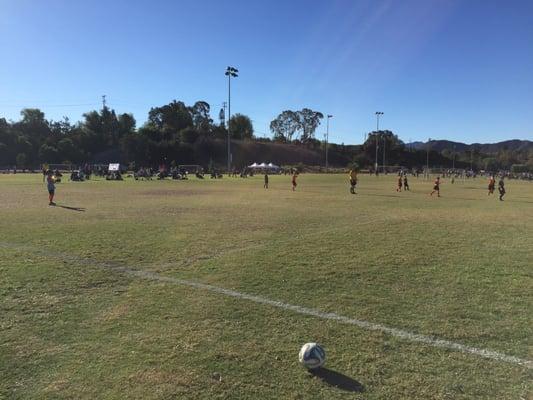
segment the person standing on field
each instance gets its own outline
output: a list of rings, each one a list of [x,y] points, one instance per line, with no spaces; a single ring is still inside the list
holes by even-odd
[[[399,192],[403,191],[402,190],[402,177],[400,173],[398,176],[397,187],[396,191]]]
[[[488,189],[488,195],[490,195],[494,193],[495,187],[495,180],[494,176],[491,175],[489,180]]]
[[[403,181],[404,191],[410,191],[408,183],[408,180],[407,175],[404,175]]]
[[[503,197],[506,193],[504,185],[504,179],[505,178],[501,177],[498,184],[498,188],[500,196],[499,195],[499,200],[502,201],[503,201]]]
[[[292,190],[295,191],[297,184],[296,180],[298,176],[298,172],[296,171],[295,171],[292,176]]]
[[[434,185],[433,190],[430,194],[431,197],[435,192],[436,192],[439,198],[440,196],[440,177],[437,177],[434,182]]]
[[[265,171],[264,180],[264,188],[267,189],[268,189],[269,179],[268,175]]]
[[[351,169],[349,173],[350,189],[350,193],[352,194],[356,194],[355,189],[356,189],[357,181],[357,173],[356,169]]]
[[[49,195],[49,204],[50,206],[54,206],[57,204],[53,202],[53,201],[55,193],[55,180],[53,176],[52,170],[48,170],[47,173],[47,177],[46,179],[47,183],[47,187]]]

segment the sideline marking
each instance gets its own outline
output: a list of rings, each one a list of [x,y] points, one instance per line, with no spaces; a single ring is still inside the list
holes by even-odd
[[[363,329],[381,332],[402,339],[425,344],[434,347],[443,348],[477,356],[488,359],[520,365],[529,368],[533,368],[533,361],[482,348],[473,347],[450,341],[390,327],[380,324],[343,316],[335,313],[328,313],[315,309],[282,302],[255,295],[243,293],[208,284],[165,276],[152,272],[130,268],[118,263],[101,262],[94,260],[38,249],[30,246],[0,242],[0,247],[23,250],[61,260],[93,267],[99,267],[141,278],[160,282],[177,284],[203,290],[274,307],[304,315],[312,316],[323,319],[331,320],[359,327]]]

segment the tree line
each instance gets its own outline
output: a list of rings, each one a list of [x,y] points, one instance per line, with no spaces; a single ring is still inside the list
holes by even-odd
[[[34,168],[44,163],[65,163],[80,164],[106,159],[146,166],[152,166],[172,162],[223,166],[226,161],[225,143],[228,133],[227,127],[223,120],[215,123],[210,115],[211,107],[206,101],[198,101],[190,106],[181,101],[174,100],[168,104],[151,108],[146,122],[138,128],[135,118],[129,113],[118,114],[107,106],[85,113],[81,121],[72,124],[67,117],[60,121],[47,120],[41,110],[33,108],[22,109],[20,120],[15,122],[0,118],[0,167]],[[328,148],[331,165],[343,167],[356,164],[361,168],[372,168],[376,163],[376,146],[379,164],[421,168],[426,165],[429,155],[430,166],[445,168],[468,168],[492,170],[509,169],[514,165],[525,170],[533,171],[533,151],[513,152],[502,148],[496,153],[486,154],[474,149],[470,151],[455,152],[448,149],[437,151],[430,149],[411,149],[391,131],[369,132],[366,142],[361,145],[330,144]],[[247,162],[262,161],[297,163],[303,159],[299,154],[314,152],[318,165],[323,158],[325,150],[324,143],[315,138],[315,133],[324,117],[322,113],[306,108],[300,110],[284,110],[270,124],[273,139],[256,138],[252,121],[247,115],[234,114],[229,121],[229,131],[237,149],[246,149],[246,157],[235,157],[234,166],[243,167]],[[285,144],[289,145],[280,160],[275,160],[275,154],[282,152],[275,145]],[[274,159],[264,160],[262,152]],[[260,142],[263,146],[251,146]]]
[[[186,156],[190,162],[194,147],[210,139],[227,139],[227,130],[224,124],[216,124],[210,117],[210,107],[207,102],[199,101],[190,107],[179,101],[173,101],[168,104],[150,109],[147,122],[137,129],[135,117],[129,113],[118,114],[107,106],[98,111],[94,110],[83,114],[82,120],[72,124],[67,117],[60,121],[47,120],[41,109],[29,108],[21,110],[21,120],[13,122],[0,117],[0,166],[34,167],[42,163],[70,163],[79,164],[89,162],[100,154],[112,151],[120,153],[122,160],[144,164],[157,164],[166,159],[170,160]],[[229,121],[232,140],[244,140],[253,138],[253,124],[249,117],[241,114],[234,114]]]

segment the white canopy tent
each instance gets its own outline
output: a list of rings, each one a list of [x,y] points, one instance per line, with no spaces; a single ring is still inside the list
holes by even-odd
[[[252,169],[263,170],[267,170],[276,171],[280,170],[280,167],[272,163],[271,162],[267,164],[265,163],[257,164],[255,161],[254,163],[248,166],[248,168]]]

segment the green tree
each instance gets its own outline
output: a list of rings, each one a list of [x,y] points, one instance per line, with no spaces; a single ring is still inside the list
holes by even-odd
[[[47,145],[48,144],[44,144],[40,147],[39,152],[39,158],[42,163],[54,163],[59,162],[59,153],[56,147]]]
[[[57,144],[57,149],[60,156],[62,160],[68,160],[72,162],[82,162],[83,155],[79,148],[77,147],[71,139],[67,137],[60,140]]]
[[[27,161],[27,157],[25,153],[18,153],[16,157],[16,163],[17,167],[21,168],[25,168],[27,165],[26,166]]]
[[[248,116],[241,114],[234,114],[229,121],[230,131],[233,139],[249,139],[253,138],[253,125],[251,120]]]
[[[314,134],[317,128],[320,124],[320,120],[323,119],[323,114],[319,112],[306,108],[305,108],[298,112],[301,129],[301,141],[305,142],[310,139],[314,138]]]
[[[168,138],[186,128],[193,126],[193,120],[189,109],[183,102],[175,100],[167,105],[159,107],[151,108],[148,117],[148,123],[162,132],[164,137]]]
[[[210,106],[207,102],[203,101],[197,101],[193,106],[189,108],[193,123],[194,127],[197,131],[202,133],[206,133],[210,132],[213,122],[213,121],[210,117]]]
[[[193,127],[189,127],[182,130],[179,135],[182,142],[187,143],[193,143],[198,139],[199,135],[198,131],[194,128]]]
[[[121,138],[127,135],[132,134],[135,130],[136,125],[136,121],[132,114],[128,113],[123,113],[118,116],[118,127],[119,137]]]
[[[490,171],[494,172],[500,169],[500,164],[497,159],[498,158],[492,157],[488,157],[490,158],[486,158],[483,160],[484,168],[486,171]]]
[[[315,131],[320,124],[321,119],[323,119],[323,114],[319,112],[306,108],[298,111],[285,110],[277,118],[271,121],[270,128],[274,135],[274,140],[279,141],[291,141],[296,138],[295,134],[299,133],[299,140],[302,142],[307,142],[314,138]]]
[[[45,114],[40,109],[26,108],[21,111],[21,120],[11,126],[11,128],[17,137],[16,154],[21,153],[25,153],[28,157],[27,162],[31,163],[36,161],[37,157],[37,150],[44,141],[51,138],[51,132],[49,124],[45,118]]]
[[[9,151],[8,147],[5,143],[1,142],[0,143],[0,166],[3,166],[9,164]]]
[[[287,141],[292,141],[294,136],[297,131],[301,130],[301,122],[298,113],[290,110],[286,110],[279,114],[275,119],[271,121],[270,125],[270,129],[274,136],[274,140],[282,142]]]

